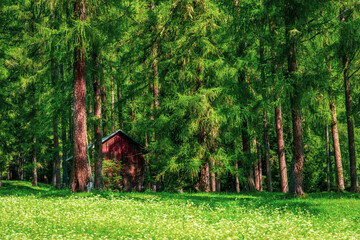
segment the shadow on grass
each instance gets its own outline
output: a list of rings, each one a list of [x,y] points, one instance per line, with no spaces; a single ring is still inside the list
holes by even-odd
[[[105,199],[124,198],[130,199],[141,202],[156,201],[176,203],[186,203],[190,201],[196,206],[206,206],[213,209],[218,207],[222,208],[233,209],[238,207],[245,208],[249,210],[255,210],[260,209],[271,212],[282,211],[289,211],[295,214],[302,214],[307,212],[313,215],[320,215],[325,209],[329,207],[328,204],[332,204],[331,200],[342,199],[349,199],[358,200],[360,195],[346,192],[336,192],[316,193],[308,194],[306,199],[296,198],[290,195],[281,193],[255,192],[243,193],[239,194],[233,193],[170,193],[166,192],[156,193],[152,192],[138,193],[128,193],[105,191],[97,191],[95,190],[90,193],[73,193],[68,189],[57,190],[52,186],[44,184],[39,184],[39,187],[33,187],[30,182],[10,181],[3,181],[3,187],[0,187],[0,197],[5,196],[34,196],[40,198],[46,198],[69,197],[74,196],[85,197],[98,196]]]
[[[37,187],[32,186],[32,183],[23,181],[3,181],[3,185],[0,189],[0,197],[5,196],[24,196],[47,197],[60,197],[71,196],[71,194],[70,190],[66,189],[57,190],[52,186],[45,184],[39,183]]]

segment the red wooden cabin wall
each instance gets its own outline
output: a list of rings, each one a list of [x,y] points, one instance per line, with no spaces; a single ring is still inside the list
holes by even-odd
[[[122,186],[125,191],[144,191],[144,165],[145,163],[143,155],[139,146],[128,137],[120,132],[118,134],[103,143],[103,160],[111,160],[115,159],[121,166]]]

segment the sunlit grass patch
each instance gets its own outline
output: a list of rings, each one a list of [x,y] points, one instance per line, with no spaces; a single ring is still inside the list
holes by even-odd
[[[0,189],[0,239],[144,239],[148,238],[157,239],[297,239],[301,238],[310,239],[360,239],[359,225],[360,202],[358,195],[344,194],[340,197],[336,197],[333,193],[320,196],[316,194],[310,194],[308,199],[295,199],[283,194],[265,193],[243,194],[211,194],[201,193],[197,194],[145,193],[121,193],[105,192],[79,193],[73,194],[68,190],[57,191],[45,185],[38,188],[33,188],[30,183],[5,182],[5,187]]]

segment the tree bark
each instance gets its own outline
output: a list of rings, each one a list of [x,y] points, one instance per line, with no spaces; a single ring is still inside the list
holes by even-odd
[[[19,156],[19,165],[18,169],[19,167],[18,171],[19,175],[19,180],[22,181],[24,180],[23,164],[23,160],[20,153],[19,152],[18,158]]]
[[[106,88],[104,82],[105,81],[102,81],[101,86],[101,100],[102,104],[101,113],[102,121],[103,135],[106,136],[108,135],[107,128],[107,115],[106,98]]]
[[[95,119],[94,123],[95,143],[95,183],[94,185],[95,189],[103,189],[104,185],[103,179],[102,166],[103,159],[102,158],[102,146],[101,123],[101,112],[100,89],[100,82],[98,74],[99,62],[97,51],[97,46],[94,46],[93,60],[95,64],[94,69],[93,77],[94,101],[94,111]],[[113,85],[112,87],[112,95],[113,93]]]
[[[332,177],[332,167],[330,155],[330,146],[329,131],[329,127],[327,123],[326,125],[326,152],[327,170],[327,191],[331,191],[332,187],[333,180]]]
[[[346,115],[347,119],[348,139],[349,153],[350,161],[350,165],[351,187],[351,192],[359,192],[358,182],[357,175],[356,161],[354,133],[354,129],[353,122],[354,122],[352,110],[351,86],[351,81],[349,75],[349,60],[348,53],[344,52],[342,56],[343,72],[345,91],[345,97]],[[346,21],[344,13],[342,14],[339,20],[343,23]],[[342,41],[347,41],[344,39],[342,39]],[[342,38],[345,38],[343,35]]]
[[[67,160],[66,162],[67,157],[66,140],[66,122],[67,122],[65,118],[66,117],[64,113],[62,119],[62,148],[63,146],[62,153],[62,159],[63,175],[62,182],[63,186],[61,187],[66,187],[68,186],[68,182],[67,165]]]
[[[216,182],[215,167],[215,159],[211,157],[211,190],[212,192],[216,192]]]
[[[260,187],[259,191],[263,191],[263,180],[262,175],[263,177],[262,162],[262,152],[260,146],[258,151],[259,167],[259,179]]]
[[[293,187],[290,192],[295,195],[300,196],[304,195],[303,188],[303,179],[302,175],[304,160],[303,152],[302,129],[301,109],[300,105],[299,96],[300,98],[299,89],[300,87],[297,80],[294,75],[298,71],[296,51],[295,40],[293,36],[291,36],[290,29],[294,26],[296,13],[294,7],[295,6],[290,6],[290,9],[288,9],[288,14],[285,21],[286,27],[286,39],[288,51],[288,68],[289,76],[293,81],[293,87],[294,91],[291,97],[291,108],[292,112],[293,132],[294,156],[294,161],[293,174],[294,178]]]
[[[201,170],[200,175],[199,190],[205,192],[210,192],[210,182],[209,167],[209,163],[206,161],[203,165],[203,166]]]
[[[332,125],[331,123],[332,131],[333,145],[334,151],[335,163],[337,171],[337,186],[339,190],[344,190],[344,182],[342,164],[341,153],[339,139],[338,131],[337,127],[337,123],[336,108],[334,100],[330,100],[330,107],[332,115]]]
[[[235,168],[236,172],[235,177],[235,184],[236,192],[239,193],[240,191],[239,177],[238,174],[238,162],[236,159]]]
[[[285,151],[283,135],[282,113],[281,108],[281,104],[279,103],[275,108],[275,117],[277,140],[277,144],[278,148],[277,150],[279,163],[280,173],[280,178],[281,192],[286,193],[288,192],[288,180],[286,162],[285,155]],[[275,50],[276,44],[276,37],[274,21],[270,20],[270,31],[272,38],[272,45]],[[272,64],[272,73],[276,75],[277,69],[276,52],[277,51],[273,50],[272,59],[273,57]]]
[[[111,112],[112,128],[112,132],[115,132],[115,104],[114,87],[114,78],[115,77],[111,76]]]
[[[58,140],[58,124],[57,113],[54,113],[53,126],[53,145],[54,149],[53,164],[53,185],[56,186],[56,189],[60,189],[60,177],[59,158],[59,154],[58,147],[59,149]]]
[[[87,190],[87,186],[91,180],[91,173],[89,164],[87,158],[87,138],[86,115],[86,83],[85,58],[84,45],[81,33],[77,33],[76,38],[77,44],[75,44],[74,55],[74,127],[74,145],[73,174],[72,191],[82,192]],[[75,20],[85,21],[85,0],[76,0],[75,3],[74,16]]]
[[[122,112],[121,109],[121,101],[122,97],[120,84],[118,83],[117,87],[118,103],[118,108],[119,116],[118,114],[120,128],[124,127],[123,126]]]
[[[355,146],[353,119],[352,113],[352,109],[351,86],[351,82],[349,76],[349,71],[348,67],[349,63],[348,57],[346,54],[343,56],[344,76],[345,93],[346,109],[347,124],[348,134],[348,143],[349,147],[350,163],[351,186],[351,191],[354,192],[359,192],[356,163]]]
[[[243,151],[246,157],[246,160],[249,161],[250,159],[250,141],[247,130],[247,123],[245,120],[243,123],[242,137],[243,139]],[[248,191],[254,191],[255,189],[254,176],[253,171],[254,171],[252,163],[248,163],[248,182],[247,187]]]
[[[34,145],[33,160],[33,181],[32,186],[33,186],[37,187],[38,185],[37,167],[36,150],[36,138],[34,138],[33,141]]]
[[[294,154],[294,164],[293,171],[294,181],[293,186],[295,186],[291,189],[291,193],[298,196],[304,195],[303,188],[303,179],[302,175],[304,159],[303,153],[302,134],[302,129],[301,110],[298,108],[294,106],[292,109],[293,128]]]
[[[256,159],[254,163],[254,170],[255,186],[255,190],[260,191],[260,182],[259,169],[259,165],[258,165],[259,163],[257,159],[257,142],[255,136],[253,140],[254,150],[254,154]]]
[[[221,192],[221,186],[220,179],[216,179],[216,190],[217,192]]]
[[[264,131],[265,151],[266,169],[266,176],[267,190],[268,192],[272,192],[272,181],[271,172],[270,153],[270,147],[268,131],[267,113],[265,109],[264,112]]]
[[[53,119],[53,145],[54,149],[53,162],[53,179],[52,181],[54,186],[56,186],[56,189],[60,189],[60,179],[59,160],[58,139],[58,121],[57,112],[58,108],[57,107],[56,100],[54,99],[53,101],[54,106]],[[54,53],[54,41],[52,41],[51,46],[51,61],[50,59],[51,65],[51,81],[54,89],[54,93],[58,90],[56,88],[57,85],[56,80],[56,69]],[[54,4],[51,0],[50,4],[51,12],[51,14],[50,18],[52,22],[55,20],[53,8],[54,8],[53,4]],[[52,23],[52,28],[54,28],[54,26]],[[55,99],[56,95],[54,94],[54,97]]]

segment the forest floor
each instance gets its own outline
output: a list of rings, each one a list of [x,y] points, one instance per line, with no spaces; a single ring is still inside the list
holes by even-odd
[[[71,193],[68,189],[59,191],[47,185],[40,184],[40,187],[34,187],[28,182],[4,181],[4,186],[0,188],[0,239],[360,239],[360,195],[347,193],[317,193],[309,194],[306,199],[294,198],[284,194],[276,193],[246,193],[242,194],[224,193],[198,193],[194,194],[188,193],[181,194],[167,193],[123,193],[107,192]]]

